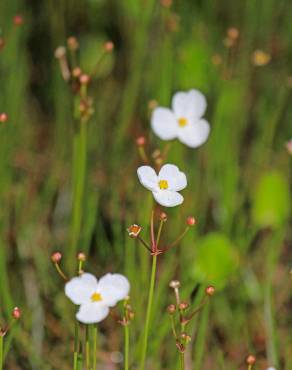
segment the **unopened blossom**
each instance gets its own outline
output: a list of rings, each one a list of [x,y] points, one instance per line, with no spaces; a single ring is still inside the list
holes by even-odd
[[[75,277],[65,284],[65,294],[73,303],[80,306],[76,316],[77,320],[85,324],[97,323],[105,319],[109,313],[109,309],[117,304],[117,302],[126,298],[129,294],[130,286],[128,279],[124,276],[120,274],[113,274],[109,273],[105,275],[99,280],[93,275],[89,273],[83,273],[81,276]]]
[[[186,92],[178,92],[173,96],[172,103],[172,109],[162,107],[158,107],[153,110],[151,120],[151,125],[154,132],[161,140],[171,140],[177,138],[186,145],[192,148],[198,147],[206,141],[209,135],[210,129],[209,123],[204,119],[202,117],[206,111],[207,103],[204,95],[199,91],[194,89]]]
[[[163,206],[168,207],[173,207],[179,205],[183,202],[184,198],[179,192],[187,186],[187,182],[186,175],[180,171],[178,167],[172,164],[165,164],[160,170],[157,176],[155,171],[152,167],[148,166],[142,166],[138,168],[137,172],[140,183],[145,187],[152,192],[153,196],[158,203]]]

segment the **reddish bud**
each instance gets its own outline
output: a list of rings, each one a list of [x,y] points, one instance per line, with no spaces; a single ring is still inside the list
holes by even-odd
[[[161,0],[161,5],[167,8],[169,8],[172,4],[172,0]]]
[[[0,51],[5,45],[5,41],[3,37],[0,37]]]
[[[89,75],[85,74],[81,74],[80,79],[79,77],[80,83],[85,85],[89,83],[90,79]]]
[[[22,25],[24,21],[22,16],[20,15],[16,15],[13,17],[13,21],[14,25],[18,26]]]
[[[130,237],[134,238],[138,237],[138,236],[140,233],[142,229],[142,227],[138,225],[134,224],[130,226],[127,230],[128,232]]]
[[[73,77],[78,78],[81,76],[82,72],[80,67],[75,67],[72,71],[72,73]]]
[[[256,361],[256,357],[252,355],[249,355],[246,360],[246,363],[249,365],[254,365]]]
[[[186,310],[189,306],[190,305],[186,302],[181,302],[179,305],[179,309],[182,310]]]
[[[180,282],[177,280],[173,280],[169,283],[169,287],[174,289],[178,289],[180,286]]]
[[[11,315],[12,315],[13,318],[17,320],[20,319],[22,313],[20,309],[21,308],[15,307],[12,311]]]
[[[79,45],[77,38],[73,36],[72,36],[68,38],[67,41],[68,48],[72,51],[74,51],[78,49]]]
[[[172,315],[173,314],[176,312],[176,306],[174,304],[170,304],[167,308],[168,313]]]
[[[191,336],[184,332],[182,333],[181,334],[181,339],[185,341],[187,343],[189,343],[191,340]]]
[[[196,220],[193,216],[189,216],[187,219],[187,224],[190,226],[194,226],[196,224]]]
[[[205,289],[205,293],[210,296],[212,296],[215,292],[215,288],[213,286],[209,286]]]
[[[145,136],[139,136],[136,140],[136,144],[139,146],[144,146],[146,142],[146,140]]]
[[[79,252],[77,256],[78,261],[82,261],[82,262],[86,261],[86,257],[85,253],[81,252]]]
[[[159,216],[160,220],[166,222],[167,220],[167,214],[165,212],[161,212]]]
[[[105,51],[110,52],[114,49],[114,43],[111,41],[107,41],[104,45],[104,47]]]
[[[51,255],[51,259],[53,263],[58,263],[60,262],[62,258],[62,254],[59,252],[55,252]]]
[[[1,114],[0,112],[0,123],[5,123],[8,119],[8,115],[6,113],[2,112]]]

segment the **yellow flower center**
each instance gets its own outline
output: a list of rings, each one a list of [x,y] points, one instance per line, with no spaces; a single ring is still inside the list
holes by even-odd
[[[166,180],[161,180],[160,179],[159,184],[160,189],[165,189],[163,190],[168,189],[168,181]]]
[[[93,302],[97,302],[102,301],[102,296],[98,293],[96,292],[92,294],[91,297],[91,301]]]
[[[182,117],[178,119],[178,123],[180,127],[183,127],[187,125],[188,121],[186,118]]]

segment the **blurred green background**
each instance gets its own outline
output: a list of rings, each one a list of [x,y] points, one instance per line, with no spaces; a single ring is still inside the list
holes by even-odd
[[[292,110],[291,106],[292,4],[289,0],[203,0],[156,1],[152,0],[29,0],[3,0],[0,4],[0,112],[8,113],[8,120],[0,126],[0,323],[8,322],[12,306],[22,307],[23,317],[14,334],[5,369],[71,369],[71,356],[74,310],[63,294],[63,285],[50,260],[51,253],[56,250],[64,252],[64,265],[68,272],[75,268],[75,252],[81,250],[88,253],[87,269],[99,276],[108,271],[124,272],[132,282],[132,305],[137,315],[131,326],[131,362],[134,370],[144,321],[149,277],[149,255],[127,235],[126,227],[135,222],[143,226],[143,235],[147,238],[150,211],[152,206],[151,194],[138,183],[136,169],[141,163],[135,142],[137,136],[145,134],[147,141],[145,149],[150,156],[156,149],[163,151],[167,144],[154,137],[150,129],[151,108],[156,104],[168,106],[175,91],[196,88],[206,95],[208,106],[206,116],[211,125],[209,141],[196,151],[174,141],[166,160],[177,165],[188,175],[189,185],[184,192],[185,202],[181,207],[169,210],[162,238],[164,243],[172,241],[184,227],[187,215],[194,215],[198,223],[177,248],[159,258],[159,271],[148,363],[150,369],[177,369],[177,353],[165,307],[174,300],[167,283],[174,277],[182,281],[182,297],[196,305],[206,285],[213,284],[218,291],[189,330],[194,340],[187,353],[187,370],[219,369],[226,370],[245,369],[244,359],[249,352],[257,355],[257,370],[273,365],[282,370],[292,370],[292,320],[291,231],[288,227],[291,201],[289,191],[291,158],[286,144],[292,136]],[[74,243],[70,243],[73,188],[83,159],[73,155],[76,122],[74,118],[74,95],[68,83],[63,80],[54,52],[59,45],[66,45],[69,36],[75,36],[79,41],[76,63],[86,73],[93,74],[97,60],[101,60],[104,42],[112,40],[115,46],[113,51],[103,57],[88,88],[95,112],[87,123],[87,161],[80,229]],[[99,368],[117,369],[123,366],[113,360],[112,353],[122,350],[122,329],[109,318],[100,325]],[[22,23],[16,15],[24,17]]]

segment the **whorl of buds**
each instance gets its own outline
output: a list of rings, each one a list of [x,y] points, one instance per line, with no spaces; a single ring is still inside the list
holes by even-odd
[[[8,119],[8,115],[6,113],[2,112],[1,114],[0,112],[0,123],[5,123]]]
[[[212,286],[208,286],[205,290],[206,295],[210,296],[214,295],[215,291],[215,288]]]
[[[142,227],[136,224],[134,224],[130,226],[127,230],[129,234],[129,236],[133,238],[137,238],[139,235],[142,229]]]
[[[138,146],[144,146],[146,142],[146,140],[145,136],[139,136],[136,140],[137,147]]]
[[[59,263],[61,261],[62,257],[62,256],[61,252],[55,252],[51,255],[51,259],[53,263]]]
[[[162,221],[166,222],[167,220],[167,214],[165,212],[161,212],[159,216],[159,219]]]
[[[107,41],[104,45],[104,50],[108,52],[112,52],[112,51],[114,48],[114,43],[111,41]]]
[[[85,253],[81,252],[80,251],[77,255],[78,262],[79,261],[83,262],[86,261],[86,257]]]
[[[256,357],[253,355],[249,355],[246,360],[246,363],[249,365],[254,365],[256,361]]]
[[[79,79],[79,80],[81,84],[86,85],[88,84],[90,80],[90,76],[86,74],[82,73]]]
[[[12,315],[13,318],[17,320],[20,319],[22,313],[20,309],[21,308],[15,307],[12,311],[11,315]]]
[[[62,59],[66,54],[66,48],[64,46],[60,46],[56,48],[55,51],[54,55],[56,59]]]
[[[190,305],[186,302],[181,302],[179,305],[179,309],[183,311],[187,309],[189,306]]]
[[[174,304],[170,304],[167,308],[168,313],[171,315],[175,313],[176,311],[176,306]]]
[[[22,25],[24,21],[22,16],[20,15],[16,15],[13,17],[13,21],[14,25],[18,26]]]
[[[180,286],[181,285],[179,281],[177,280],[173,280],[169,283],[169,287],[173,289],[178,289]]]
[[[190,226],[194,226],[196,224],[196,220],[195,217],[191,216],[190,215],[187,219],[187,225]]]
[[[72,51],[76,51],[78,49],[79,45],[77,38],[73,36],[72,36],[68,38],[67,41],[68,48]]]

